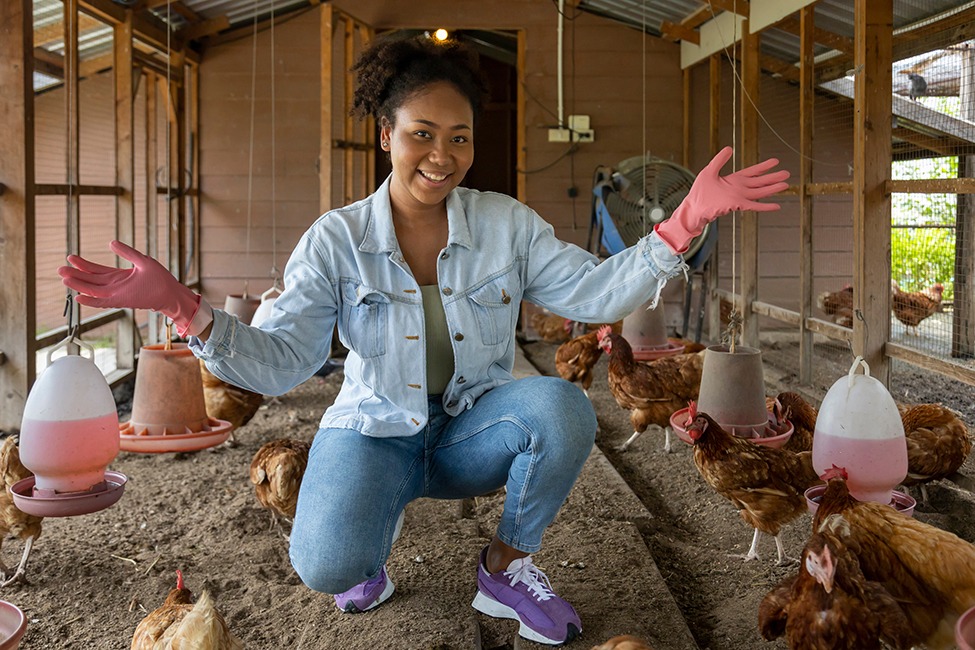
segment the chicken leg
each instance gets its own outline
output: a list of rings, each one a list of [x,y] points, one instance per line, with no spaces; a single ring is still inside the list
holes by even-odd
[[[12,577],[7,578],[7,573],[9,569],[3,566],[2,573],[3,582],[0,585],[0,587],[5,587],[17,581],[27,582],[26,577],[26,568],[33,541],[35,536],[30,536],[26,538],[24,551],[21,560]]]
[[[762,532],[757,528],[755,528],[751,545],[747,554],[732,554],[729,556],[741,558],[746,562],[755,559],[760,559],[757,549],[758,543]],[[783,542],[780,535],[775,535],[774,538],[778,555],[777,566],[784,566],[797,561],[797,560],[786,555]]]

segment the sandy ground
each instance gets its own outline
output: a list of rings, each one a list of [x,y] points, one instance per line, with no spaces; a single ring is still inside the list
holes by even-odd
[[[165,598],[180,568],[191,591],[209,590],[246,648],[512,648],[515,625],[475,614],[469,606],[475,583],[475,557],[492,534],[501,506],[501,494],[481,498],[462,517],[457,502],[421,500],[408,507],[405,529],[388,564],[398,592],[384,607],[360,616],[338,613],[330,597],[305,588],[288,563],[287,544],[253,496],[246,472],[258,446],[277,437],[312,438],[322,411],[332,401],[341,380],[341,372],[307,382],[266,407],[236,435],[240,446],[187,454],[142,455],[122,452],[110,468],[129,477],[125,493],[117,505],[89,516],[48,519],[29,562],[29,582],[0,589],[0,597],[21,607],[30,619],[23,649],[77,648],[107,650],[128,647],[136,624]],[[586,632],[570,649],[587,649],[613,635],[630,631],[653,640],[655,648],[708,648],[730,650],[785,647],[784,642],[764,643],[756,631],[757,604],[770,587],[796,568],[775,566],[774,545],[766,539],[761,560],[747,563],[728,555],[746,551],[752,534],[728,502],[709,489],[693,465],[690,448],[677,440],[672,454],[662,452],[662,434],[649,432],[622,455],[613,449],[630,435],[628,413],[617,406],[606,386],[603,359],[590,392],[601,424],[597,444],[639,498],[613,481],[594,456],[535,560],[547,571],[558,592],[578,607]],[[908,370],[907,366],[896,369],[892,393],[904,401],[944,401],[975,422],[971,388]],[[930,506],[918,510],[917,517],[975,542],[972,496],[944,483],[933,487]],[[765,350],[767,378],[788,386],[795,352],[784,343]],[[842,349],[827,347],[821,356],[832,363],[816,376],[821,390],[847,371],[850,360]],[[554,344],[528,343],[524,352],[542,373],[554,374]],[[798,555],[812,519],[805,514],[783,531],[787,550]],[[9,566],[20,558],[21,542],[7,539],[2,557]],[[680,612],[669,613],[670,595],[653,591],[660,574]],[[975,477],[971,457],[963,472]],[[680,637],[689,628],[693,640]]]

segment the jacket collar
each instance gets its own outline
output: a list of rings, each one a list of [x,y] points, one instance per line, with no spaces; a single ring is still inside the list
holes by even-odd
[[[370,216],[359,250],[368,253],[396,252],[399,248],[393,224],[389,191],[392,175],[391,173],[372,196]],[[448,245],[455,244],[471,249],[472,245],[470,228],[467,219],[465,208],[457,187],[447,195],[448,237]]]

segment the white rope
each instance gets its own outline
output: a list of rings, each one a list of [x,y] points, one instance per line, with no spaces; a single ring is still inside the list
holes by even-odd
[[[642,149],[643,163],[642,167],[644,171],[643,176],[643,197],[641,213],[642,229],[645,235],[648,229],[647,226],[648,189],[647,174],[648,152],[647,147],[647,129],[646,64],[646,41],[647,37],[646,28],[646,6],[647,0],[643,0],[642,5],[642,36],[641,45],[642,93],[641,97],[642,103]]]
[[[278,272],[276,261],[276,170],[276,153],[275,110],[276,104],[275,85],[275,4],[273,0],[271,1],[270,29],[271,79],[271,181],[272,251],[272,267],[271,272],[276,287]]]
[[[254,4],[253,25],[252,54],[251,101],[250,112],[249,139],[249,157],[247,191],[246,233],[245,246],[246,267],[250,269],[252,219],[253,187],[254,147],[256,92],[256,87],[258,16],[258,4],[256,0]],[[247,294],[248,280],[245,278],[244,289],[244,298]]]

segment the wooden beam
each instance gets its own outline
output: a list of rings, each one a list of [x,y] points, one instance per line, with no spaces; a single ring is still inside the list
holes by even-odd
[[[348,142],[354,138],[354,120],[349,111],[352,103],[353,89],[353,75],[346,73],[344,77],[344,90],[342,111],[344,116],[344,137]],[[345,149],[343,157],[343,171],[344,185],[343,204],[350,204],[355,200],[354,189],[354,152],[350,149]],[[344,56],[343,69],[348,70],[354,60],[354,23],[352,19],[344,17]]]
[[[975,7],[970,7],[939,20],[934,20],[914,29],[901,31],[893,40],[891,60],[898,61],[936,49],[964,42],[975,38]],[[854,67],[852,57],[844,56],[833,59],[817,67],[817,85],[829,81],[846,76],[847,71]],[[932,47],[932,43],[938,43],[937,47]]]
[[[948,360],[930,356],[912,348],[892,342],[887,342],[884,350],[887,357],[898,359],[924,369],[929,370],[967,384],[975,385],[975,368]],[[876,375],[871,364],[871,375]]]
[[[77,196],[117,196],[123,193],[122,188],[114,186],[99,186],[83,184],[52,184],[45,183],[34,185],[34,194],[38,196],[67,196],[70,194]]]
[[[853,40],[851,39],[820,28],[813,27],[813,38],[814,42],[832,49],[837,50],[848,56],[852,57],[854,52],[854,47]],[[775,24],[775,27],[794,35],[801,35],[801,24],[800,20],[790,16]]]
[[[132,21],[134,36],[148,43],[162,52],[166,51],[167,47],[177,51],[183,51],[187,59],[195,63],[200,63],[200,53],[176,35],[171,33],[167,36],[168,27],[165,22],[148,13],[139,15],[133,15]],[[124,21],[126,9],[111,0],[79,0],[79,6],[92,13],[101,20],[111,25],[117,24]]]
[[[853,167],[854,229],[853,236],[855,307],[864,317],[853,320],[853,353],[863,357],[871,369],[871,374],[885,385],[889,385],[890,365],[884,353],[884,345],[890,334],[890,225],[891,203],[886,183],[891,167],[891,99],[892,95],[891,60],[893,0],[855,0],[855,65],[858,70],[854,83],[854,159],[858,163]]]
[[[734,13],[745,18],[749,16],[750,4],[749,0],[709,0],[708,3],[714,9]]]
[[[176,32],[178,36],[187,42],[218,33],[229,28],[230,24],[229,18],[225,15],[188,25]]]
[[[663,37],[672,41],[687,41],[700,46],[700,34],[694,29],[686,27],[682,24],[677,23],[673,23],[669,21],[661,21],[660,31]]]
[[[0,429],[19,430],[28,393],[36,374],[34,338],[36,326],[35,211],[33,192],[34,158],[34,98],[31,61],[33,47],[32,0],[7,0],[0,3],[0,100],[0,129],[7,135],[0,139],[0,176],[4,189],[0,194],[0,264],[0,305],[0,353],[5,358],[0,367]]]
[[[64,24],[62,20],[44,25],[36,29],[34,33],[34,47],[40,48],[51,43],[63,41],[64,35]],[[105,28],[105,24],[86,14],[83,13],[79,15],[78,24],[79,33],[83,33],[91,30]]]
[[[890,180],[885,181],[885,190],[888,194],[893,193],[958,194],[975,194],[975,178],[946,178],[944,179]]]

